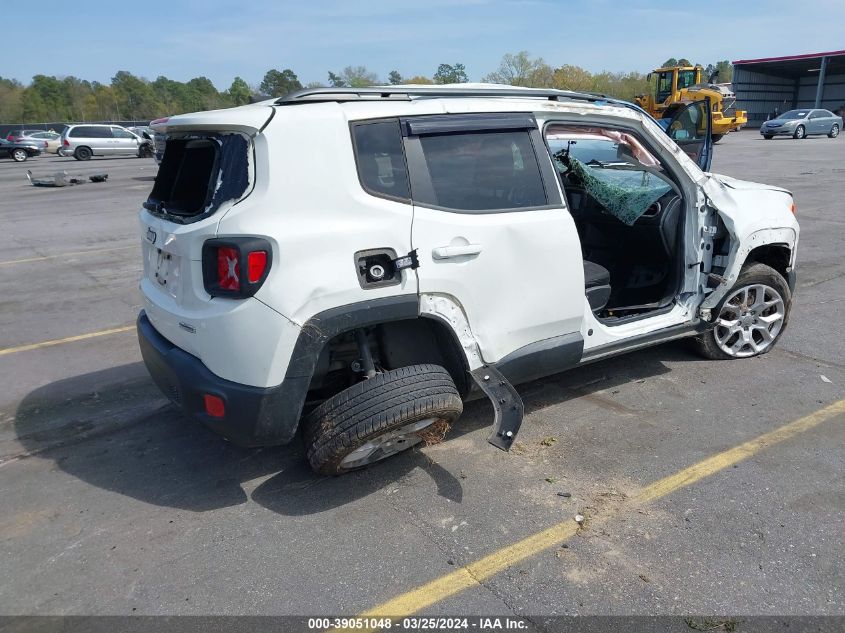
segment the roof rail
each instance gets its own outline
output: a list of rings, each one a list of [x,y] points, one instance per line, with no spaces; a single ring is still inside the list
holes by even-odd
[[[414,97],[444,97],[453,98],[496,97],[539,98],[554,101],[565,101],[572,100],[593,102],[602,101],[623,105],[628,104],[600,94],[582,93],[551,89],[525,88],[492,85],[488,87],[408,86],[375,86],[362,88],[332,87],[305,89],[290,93],[276,100],[276,105],[290,105],[320,102],[338,102],[376,100],[394,100],[407,101]]]

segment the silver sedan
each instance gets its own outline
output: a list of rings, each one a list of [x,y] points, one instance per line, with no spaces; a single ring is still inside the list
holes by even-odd
[[[820,135],[824,134],[831,138],[836,138],[842,128],[843,122],[842,117],[838,116],[827,110],[821,109],[796,109],[783,113],[776,118],[763,123],[760,129],[760,133],[767,140],[779,135],[787,135],[797,139],[801,139],[811,135]]]

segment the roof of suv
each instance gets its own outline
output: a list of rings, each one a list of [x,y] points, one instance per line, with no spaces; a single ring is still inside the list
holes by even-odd
[[[621,118],[654,120],[637,105],[600,95],[557,90],[529,88],[491,84],[454,84],[445,86],[419,85],[378,86],[365,88],[318,88],[301,90],[284,96],[234,108],[190,113],[157,120],[150,124],[154,131],[165,133],[182,129],[237,129],[255,133],[268,123],[268,108],[274,108],[277,113],[300,118],[309,118],[316,113],[319,119],[333,114],[351,120],[384,117],[466,112],[538,112],[543,110],[578,114],[599,113]]]
[[[287,106],[329,102],[344,103],[392,103],[422,100],[467,99],[498,102],[514,99],[523,102],[530,99],[535,105],[538,100],[556,103],[607,105],[624,107],[646,114],[644,110],[635,104],[615,99],[602,94],[586,93],[562,90],[503,85],[499,84],[466,83],[445,85],[412,85],[376,86],[361,88],[317,88],[300,90],[274,100],[265,101],[261,103]]]

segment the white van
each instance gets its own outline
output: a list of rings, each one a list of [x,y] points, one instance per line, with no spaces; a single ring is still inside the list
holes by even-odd
[[[123,127],[115,125],[80,124],[69,126],[62,132],[59,153],[63,156],[72,156],[78,160],[88,160],[93,156],[117,156],[121,155],[145,158],[153,155],[152,142],[137,135]]]

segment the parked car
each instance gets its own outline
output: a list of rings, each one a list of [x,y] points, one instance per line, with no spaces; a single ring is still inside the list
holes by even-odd
[[[42,152],[38,147],[30,143],[14,143],[4,139],[0,139],[0,157],[8,157],[12,159],[16,162],[24,162],[31,157],[37,156]]]
[[[336,475],[376,462],[429,439],[439,439],[462,412],[462,400],[487,396],[495,411],[490,443],[507,451],[522,421],[523,405],[513,385],[657,343],[691,336],[705,358],[744,359],[769,352],[785,330],[792,301],[798,231],[792,194],[780,188],[704,173],[711,145],[709,103],[695,102],[678,111],[665,132],[637,106],[593,95],[541,89],[470,85],[466,86],[308,89],[271,101],[225,110],[173,116],[152,126],[168,140],[156,181],[140,213],[143,248],[142,309],[137,324],[142,357],[156,384],[186,413],[241,446],[263,446],[290,443],[300,426],[312,469]]]
[[[145,139],[120,126],[114,125],[103,125],[82,124],[68,126],[61,135],[62,146],[58,154],[65,156],[72,156],[78,160],[88,160],[93,156],[107,156],[130,155],[141,157],[147,157],[152,156],[152,143]]]
[[[60,140],[61,136],[59,133],[52,131],[30,131],[22,140],[31,139],[37,141],[41,141],[46,142],[45,153],[57,154],[61,144]]]
[[[841,130],[843,123],[842,117],[838,116],[827,110],[821,109],[798,109],[788,111],[771,120],[765,122],[761,125],[760,134],[768,141],[775,136],[782,135],[790,136],[796,139],[802,139],[812,135],[826,135],[831,138],[836,138]]]
[[[14,143],[21,143],[30,145],[40,148],[38,149],[45,153],[49,151],[49,144],[48,140],[42,137],[37,137],[33,135],[44,131],[34,130],[20,130],[16,132],[10,132],[5,139]]]
[[[144,147],[144,153],[145,157],[152,155],[158,165],[161,163],[161,157],[159,151],[159,147],[164,144],[164,139],[155,134],[154,130],[148,126],[136,126],[126,128],[150,143]]]

